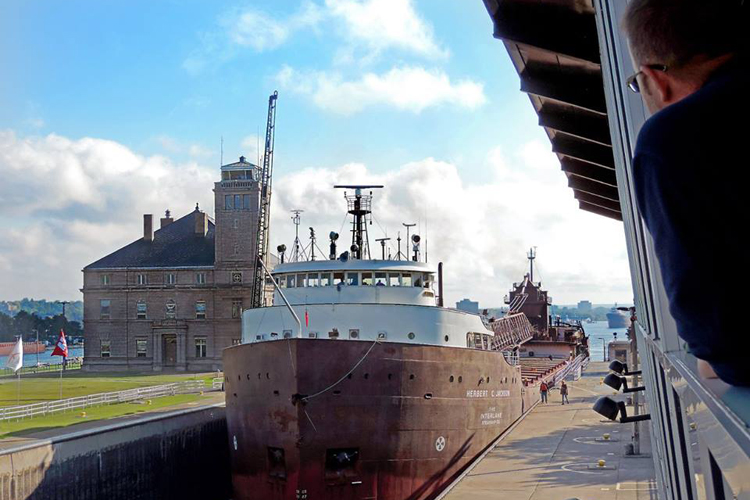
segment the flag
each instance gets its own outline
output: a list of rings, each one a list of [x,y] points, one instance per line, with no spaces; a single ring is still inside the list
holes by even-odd
[[[64,358],[68,358],[68,348],[64,332],[61,328],[60,335],[54,349],[51,355],[63,356]]]
[[[6,367],[11,369],[16,373],[23,365],[23,342],[20,336],[17,342],[10,353],[8,359],[6,363]]]

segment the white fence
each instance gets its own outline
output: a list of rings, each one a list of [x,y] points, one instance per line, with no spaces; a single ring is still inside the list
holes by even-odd
[[[124,403],[173,395],[199,392],[207,389],[203,380],[187,380],[163,385],[131,389],[122,391],[94,394],[61,400],[49,401],[19,406],[0,408],[0,421],[24,419],[91,407],[111,404]]]

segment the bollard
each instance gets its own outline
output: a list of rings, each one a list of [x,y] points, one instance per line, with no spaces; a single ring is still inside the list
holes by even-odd
[[[599,468],[600,467],[604,467],[606,463],[604,459],[600,459],[597,464]]]
[[[80,413],[80,417],[85,418],[86,418],[87,414],[84,410],[83,412]]]
[[[604,433],[603,435],[603,439],[605,440],[609,440],[610,438],[610,434],[608,433]]]

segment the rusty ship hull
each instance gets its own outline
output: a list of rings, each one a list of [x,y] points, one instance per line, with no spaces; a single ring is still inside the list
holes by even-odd
[[[406,343],[294,338],[234,346],[224,351],[225,384],[228,432],[231,453],[234,496],[235,500],[328,499],[415,500],[433,498],[522,415],[525,408],[519,367],[507,363],[502,352]]]

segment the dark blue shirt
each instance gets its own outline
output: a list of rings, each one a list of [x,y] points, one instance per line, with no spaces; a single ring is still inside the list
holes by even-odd
[[[747,320],[750,314],[746,276],[748,243],[740,242],[749,232],[747,203],[750,199],[750,186],[747,182],[750,153],[749,121],[750,117],[750,74],[746,60],[737,58],[719,68],[697,92],[657,113],[647,120],[639,133],[633,164],[633,173],[638,207],[653,238],[671,313],[677,322],[678,334],[687,342],[690,353],[710,363],[721,379],[735,385],[750,385],[750,326]]]

